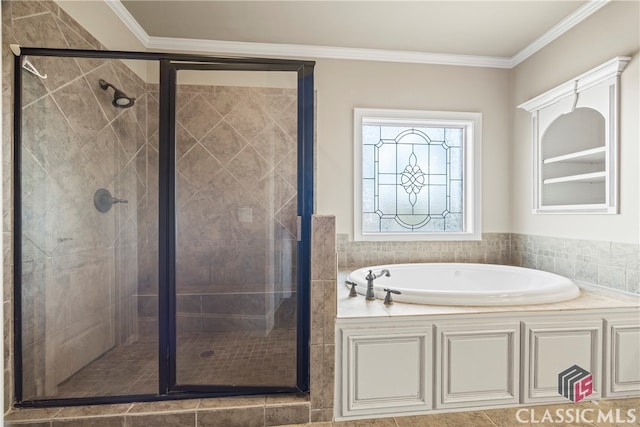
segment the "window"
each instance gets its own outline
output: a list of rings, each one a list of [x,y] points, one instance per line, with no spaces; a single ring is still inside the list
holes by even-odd
[[[480,203],[481,113],[473,113],[367,109],[355,109],[354,140],[355,240],[481,240],[480,219],[481,208]]]

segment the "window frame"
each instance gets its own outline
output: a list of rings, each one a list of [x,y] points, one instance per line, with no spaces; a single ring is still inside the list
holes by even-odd
[[[388,109],[354,108],[354,173],[353,177],[354,199],[354,241],[441,241],[464,240],[481,240],[482,185],[481,180],[482,134],[482,113],[470,112],[435,111]],[[455,232],[363,232],[362,225],[362,145],[362,128],[365,121],[374,122],[381,125],[386,125],[426,127],[443,126],[460,127],[464,128],[463,155],[463,231]]]

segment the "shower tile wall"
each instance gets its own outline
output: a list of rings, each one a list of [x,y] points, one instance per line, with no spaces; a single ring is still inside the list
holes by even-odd
[[[297,97],[296,90],[240,87],[178,85],[176,114],[177,248],[177,294],[178,332],[187,334],[241,330],[267,331],[276,325],[295,328],[295,313],[277,318],[276,310],[285,298],[295,295],[296,205],[297,175],[296,171]],[[140,280],[139,308],[141,331],[154,336],[157,326],[157,294],[154,280]],[[151,135],[150,159],[157,156],[157,136]],[[157,100],[157,92],[151,92],[150,99]],[[150,169],[150,176],[156,173]]]
[[[32,57],[30,61],[48,78],[43,80],[23,71],[23,150],[22,154],[23,196],[23,350],[24,398],[55,394],[58,384],[113,346],[128,342],[137,336],[137,267],[134,261],[138,253],[137,232],[137,208],[146,191],[146,96],[143,82],[121,62],[110,60]],[[11,123],[12,107],[13,57],[8,48],[9,42],[31,47],[99,49],[103,47],[52,2],[2,2],[3,59],[3,169],[5,274],[4,283],[5,337],[5,403],[10,404],[13,350],[11,343],[12,288],[11,241],[12,172]],[[111,104],[111,95],[99,88],[98,81],[101,77],[137,98],[135,108],[117,111]],[[93,205],[93,194],[100,187],[108,188],[116,197],[127,199],[130,203],[117,205],[107,214],[99,213]]]

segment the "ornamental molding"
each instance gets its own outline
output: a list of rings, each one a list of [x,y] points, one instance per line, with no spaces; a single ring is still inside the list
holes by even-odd
[[[426,52],[355,48],[291,44],[261,43],[198,39],[157,37],[148,34],[119,0],[103,0],[132,33],[147,49],[247,56],[276,56],[281,57],[358,60],[423,64],[461,66],[506,69],[512,69],[606,5],[611,0],[589,0],[583,5],[512,57],[466,55]]]
[[[534,98],[519,105],[518,107],[531,113],[553,104],[566,97],[574,95],[599,84],[611,78],[619,76],[631,59],[631,57],[618,56],[552,89]]]

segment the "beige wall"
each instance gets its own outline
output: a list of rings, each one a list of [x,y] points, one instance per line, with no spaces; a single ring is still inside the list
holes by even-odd
[[[638,202],[640,194],[640,181],[638,163],[640,159],[639,144],[639,65],[638,50],[640,37],[639,32],[639,2],[615,2],[611,3],[524,62],[512,70],[512,93],[511,110],[513,115],[511,168],[509,175],[512,181],[511,198],[511,231],[517,233],[632,243],[640,242],[640,210]],[[535,215],[531,214],[532,182],[532,160],[530,115],[525,110],[518,110],[516,106],[616,56],[632,56],[631,60],[621,77],[620,136],[620,215]]]
[[[55,3],[72,18],[84,28],[89,29],[92,37],[95,37],[107,50],[142,51],[146,51],[145,47],[117,16],[105,2],[101,1],[82,1],[56,0]],[[123,61],[140,77],[146,81],[146,65],[140,61]]]
[[[318,214],[335,214],[337,232],[353,235],[353,113],[354,107],[479,112],[483,113],[483,152],[482,156],[483,232],[501,232],[510,230],[509,205],[509,105],[509,70],[463,67],[339,60],[338,60],[317,60],[315,77],[317,93],[317,142],[316,205]]]
[[[63,9],[66,13],[83,27],[89,29],[91,35],[100,41],[108,50],[129,50],[144,51],[145,47],[142,44],[117,16],[105,2],[99,1],[75,1],[55,0],[55,3]]]

